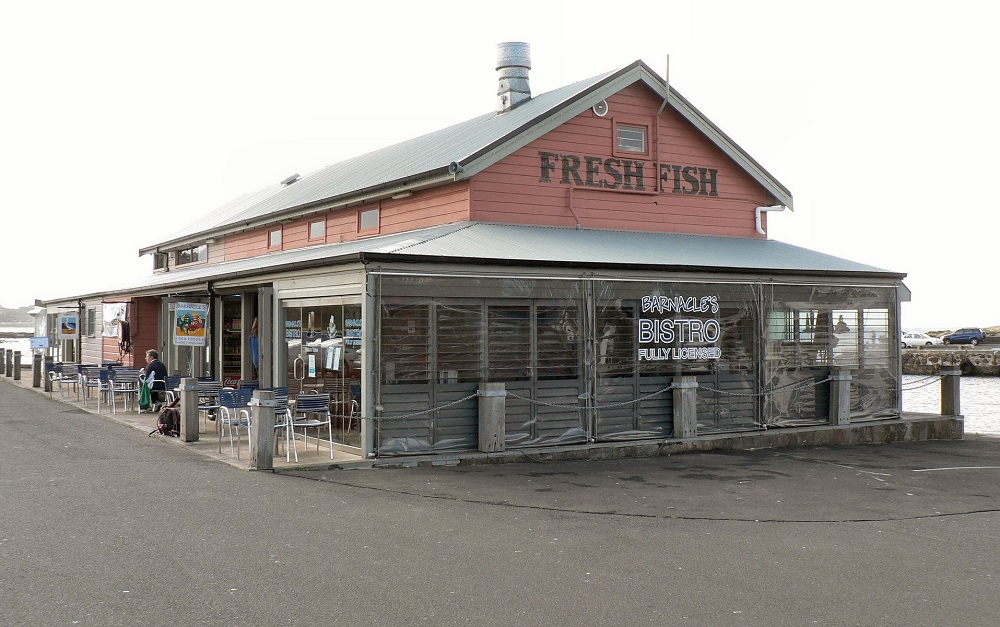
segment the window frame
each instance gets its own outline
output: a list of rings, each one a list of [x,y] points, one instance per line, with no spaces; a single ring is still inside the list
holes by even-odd
[[[202,243],[197,245],[178,250],[174,252],[175,266],[188,265],[207,262],[208,258],[208,243]],[[189,258],[185,261],[183,257],[186,252]]]
[[[374,205],[367,208],[362,207],[358,210],[357,219],[357,232],[360,234],[376,234],[380,233],[381,225],[381,205]],[[366,214],[369,215],[373,214],[377,217],[377,222],[375,226],[364,227],[364,222],[363,218]]]
[[[643,157],[648,158],[651,156],[651,135],[650,131],[652,126],[649,122],[626,118],[614,118],[613,122],[612,145],[612,154],[617,157],[626,158],[630,157],[635,158]],[[642,130],[643,136],[643,151],[631,150],[620,147],[620,129],[629,128]]]
[[[325,242],[327,234],[327,222],[324,216],[324,218],[318,220],[310,221],[307,226],[308,232],[308,240],[312,242]],[[321,225],[322,229],[322,234],[314,234],[314,226]]]
[[[281,250],[283,245],[283,227],[279,225],[275,227],[269,227],[266,236],[266,244],[268,250]],[[275,234],[277,234],[277,241],[275,244]]]

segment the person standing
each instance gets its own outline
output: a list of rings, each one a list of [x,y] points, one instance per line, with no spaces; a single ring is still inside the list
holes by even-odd
[[[167,374],[167,367],[159,359],[158,351],[151,349],[145,352],[145,357],[147,364],[143,372],[147,381],[152,376],[153,385],[150,389],[150,400],[153,405],[153,412],[159,412],[162,404],[162,393],[166,390],[165,381]]]

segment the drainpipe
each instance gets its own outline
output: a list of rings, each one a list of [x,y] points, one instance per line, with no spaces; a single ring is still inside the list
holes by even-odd
[[[756,231],[762,235],[767,235],[762,226],[762,212],[775,211],[783,211],[786,207],[783,205],[775,205],[773,206],[758,206],[755,211],[755,217]]]

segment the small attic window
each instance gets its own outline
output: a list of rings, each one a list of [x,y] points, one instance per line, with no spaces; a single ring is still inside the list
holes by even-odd
[[[175,257],[175,261],[176,265],[181,265],[207,261],[207,244],[202,244],[177,251]]]
[[[168,263],[168,255],[165,253],[154,253],[153,257],[154,271],[159,270],[166,270]]]
[[[280,249],[282,245],[282,228],[278,227],[270,230],[268,234],[268,248],[272,249],[276,248]]]
[[[647,130],[645,126],[630,125],[624,124],[616,124],[616,150],[620,152],[644,154],[648,153],[646,137],[647,135]]]
[[[378,232],[380,225],[380,212],[379,207],[373,207],[375,208],[359,211],[358,226],[358,232]]]
[[[309,240],[325,240],[326,236],[326,219],[311,222],[309,225]]]

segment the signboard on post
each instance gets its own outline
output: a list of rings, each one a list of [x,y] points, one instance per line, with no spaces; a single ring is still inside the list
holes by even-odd
[[[59,317],[59,328],[58,339],[63,340],[76,340],[79,336],[79,317],[77,312],[71,313],[62,313]]]
[[[207,337],[207,324],[208,304],[196,303],[177,303],[175,312],[173,328],[173,343],[178,346],[205,346]]]
[[[49,338],[46,336],[41,336],[39,337],[32,337],[30,340],[30,344],[31,350],[40,350],[49,348]]]

